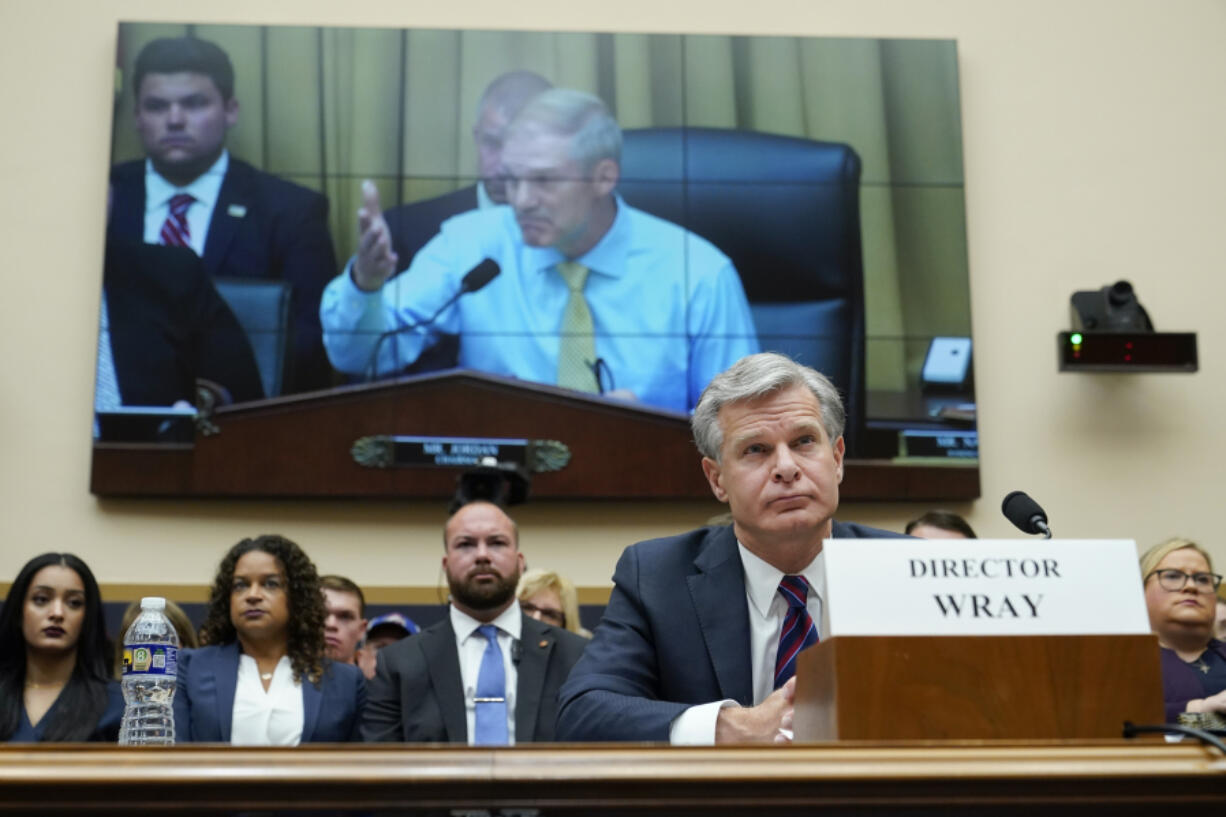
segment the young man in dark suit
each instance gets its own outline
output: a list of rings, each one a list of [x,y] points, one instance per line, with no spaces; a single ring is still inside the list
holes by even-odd
[[[717,499],[730,505],[733,524],[640,543],[627,548],[616,567],[612,596],[594,638],[562,690],[558,737],[567,741],[634,740],[694,744],[789,741],[796,653],[818,641],[824,568],[821,551],[826,538],[897,538],[900,534],[834,521],[843,471],[845,414],[837,391],[825,376],[780,354],[749,355],[710,381],[693,415],[692,425],[704,472]]]
[[[291,285],[291,334],[289,338],[287,392],[327,387],[332,377],[322,346],[318,309],[323,286],[335,275],[336,259],[327,224],[327,199],[322,195],[263,172],[231,156],[224,146],[226,134],[238,121],[239,105],[234,95],[234,72],[228,56],[215,44],[192,37],[155,40],[144,47],[136,59],[133,80],[136,128],[147,157],[113,167],[114,208],[110,226],[111,234],[124,239],[189,248],[201,257],[210,276],[280,279]]]
[[[503,745],[554,740],[558,690],[587,643],[582,637],[523,615],[514,594],[524,565],[515,524],[499,506],[479,500],[463,506],[452,515],[444,529],[445,554],[442,561],[451,592],[447,619],[380,650],[362,721],[362,734],[365,741],[468,743],[472,745]]]

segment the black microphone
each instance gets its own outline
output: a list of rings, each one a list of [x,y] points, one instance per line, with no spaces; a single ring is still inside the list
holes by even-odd
[[[1047,516],[1044,510],[1030,497],[1023,491],[1014,491],[1006,495],[1002,503],[1002,512],[1010,522],[1022,531],[1028,534],[1042,534],[1045,539],[1052,539],[1052,534],[1047,524]]]
[[[513,639],[511,644],[510,653],[512,663],[516,666],[518,666],[522,658],[523,652],[522,642],[518,639]]]
[[[370,383],[374,378],[378,353],[384,341],[393,336],[433,323],[442,311],[453,305],[464,294],[478,291],[499,275],[501,270],[499,264],[490,258],[486,258],[464,275],[459,290],[442,305],[429,317],[383,333],[378,338],[370,356],[365,371],[365,381]]]

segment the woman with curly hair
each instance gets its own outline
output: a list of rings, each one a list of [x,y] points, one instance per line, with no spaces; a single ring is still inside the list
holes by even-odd
[[[338,742],[358,739],[359,715],[366,696],[365,680],[356,666],[332,662],[325,657],[324,624],[324,599],[315,565],[295,543],[279,535],[265,535],[237,542],[223,558],[212,588],[205,621],[200,631],[202,648],[180,652],[177,689],[174,702],[176,738],[179,742],[226,742],[236,745],[292,746],[304,742]]]
[[[0,742],[116,741],[123,710],[123,700],[119,684],[110,678],[110,645],[107,637],[98,584],[88,566],[75,555],[64,553],[46,553],[28,561],[12,584],[0,616]]]

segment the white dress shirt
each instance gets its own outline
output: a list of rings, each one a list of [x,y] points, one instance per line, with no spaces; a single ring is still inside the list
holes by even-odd
[[[488,641],[477,629],[487,622],[478,621],[450,604],[450,619],[455,633],[465,702],[468,745],[474,745],[475,723],[475,692],[481,663]],[[517,685],[517,665],[513,659],[513,645],[520,641],[522,620],[519,604],[516,599],[512,604],[490,623],[498,627],[498,643],[503,657],[506,685],[505,693],[509,743],[515,745],[515,712]]]
[[[305,716],[301,683],[294,680],[291,664],[287,656],[282,656],[275,668],[267,692],[263,687],[258,666],[254,658],[246,654],[240,655],[231,725],[231,744],[246,746],[296,746],[301,742]]]
[[[151,160],[146,159],[145,182],[145,193],[144,242],[148,244],[161,244],[160,232],[169,214],[170,200],[178,193],[188,193],[196,199],[187,210],[187,219],[190,236],[189,246],[199,256],[203,256],[208,231],[224,177],[228,169],[229,156],[227,151],[223,149],[221,156],[208,170],[185,187],[178,187],[169,182],[154,169]]]
[[[774,673],[780,633],[788,605],[777,589],[785,573],[756,556],[737,541],[743,567],[749,622],[752,689],[754,705],[758,705],[774,691]],[[716,723],[720,709],[729,706],[738,706],[737,702],[730,699],[690,707],[674,720],[670,727],[670,743],[677,745],[714,745]],[[801,573],[811,586],[805,604],[818,628],[820,638],[823,625],[823,605],[820,593],[825,583],[823,554],[819,553]]]

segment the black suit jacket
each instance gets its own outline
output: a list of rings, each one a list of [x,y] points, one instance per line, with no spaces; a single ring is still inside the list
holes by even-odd
[[[560,692],[559,741],[668,741],[671,722],[690,706],[731,698],[747,707],[753,704],[749,624],[743,567],[732,526],[699,529],[685,534],[638,543],[626,549],[615,568],[613,592],[595,636]],[[831,538],[900,538],[901,534],[835,521]]]
[[[284,391],[295,392],[331,386],[331,370],[323,349],[319,310],[323,288],[336,273],[336,258],[327,223],[328,201],[323,195],[262,172],[231,156],[209,228],[202,258],[209,275],[286,280],[291,285],[291,326],[289,363]],[[145,204],[145,161],[141,160],[120,164],[112,169],[113,200],[110,233],[134,241],[143,241]]]
[[[439,623],[379,650],[376,676],[368,685],[368,697],[362,718],[362,737],[366,741],[466,743],[468,739],[464,694],[454,628],[448,615]],[[515,709],[515,743],[554,741],[558,691],[587,643],[582,637],[523,616]]]
[[[126,405],[168,406],[181,399],[194,404],[196,378],[210,379],[226,388],[235,401],[260,399],[264,394],[248,338],[204,271],[199,258],[187,248],[166,247],[112,238],[107,241],[104,277],[110,345],[122,403]],[[131,418],[109,418],[100,425],[104,439],[143,439],[153,436],[157,423]]]

